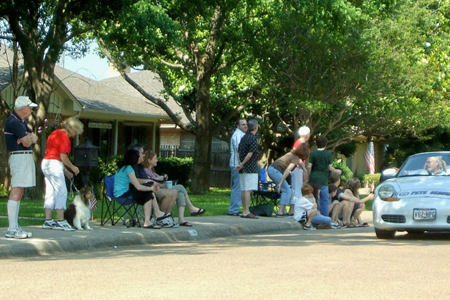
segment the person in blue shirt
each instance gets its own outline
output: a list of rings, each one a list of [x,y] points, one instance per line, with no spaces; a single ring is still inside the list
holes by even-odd
[[[115,175],[114,182],[114,196],[116,199],[132,197],[136,203],[143,206],[144,212],[144,223],[143,228],[147,228],[158,229],[162,227],[153,225],[150,220],[151,213],[153,208],[158,221],[162,220],[171,216],[171,213],[163,212],[160,210],[153,192],[156,192],[160,189],[158,185],[147,186],[139,183],[134,169],[138,164],[142,163],[144,155],[138,151],[130,148],[125,154],[122,161],[119,164],[119,168]]]

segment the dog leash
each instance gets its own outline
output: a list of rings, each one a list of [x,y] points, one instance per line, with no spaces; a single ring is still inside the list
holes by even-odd
[[[70,196],[72,199],[74,196],[74,190],[78,196],[80,193],[80,192],[76,187],[74,183],[74,179],[73,176],[70,180],[70,189],[69,187],[71,195]]]

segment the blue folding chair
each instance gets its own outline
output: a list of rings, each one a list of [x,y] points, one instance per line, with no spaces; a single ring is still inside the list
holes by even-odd
[[[109,176],[105,175],[104,179],[106,190],[105,188],[104,201],[102,202],[101,223],[103,227],[108,221],[111,221],[111,225],[113,226],[121,220],[129,227],[132,221],[136,220],[136,224],[141,228],[138,211],[139,206],[134,200],[131,196],[126,198],[118,198],[114,197],[114,179],[115,175]],[[126,219],[128,215],[131,221],[127,223]]]
[[[268,180],[267,171],[264,167],[259,170],[258,186],[258,190],[253,191],[251,195],[250,211],[255,214],[268,216],[272,216],[274,209],[278,208],[278,201],[281,195],[274,189],[276,185],[274,182]]]

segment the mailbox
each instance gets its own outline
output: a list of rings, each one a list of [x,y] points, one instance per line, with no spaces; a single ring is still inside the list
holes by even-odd
[[[98,151],[99,147],[93,145],[90,141],[86,139],[84,142],[79,145],[74,147],[74,164],[78,167],[93,167],[98,166]]]

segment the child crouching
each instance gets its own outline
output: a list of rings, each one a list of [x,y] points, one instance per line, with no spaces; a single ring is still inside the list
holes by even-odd
[[[318,214],[317,205],[309,201],[306,197],[313,197],[313,192],[314,190],[312,186],[306,183],[301,189],[303,197],[296,197],[294,204],[295,206],[293,219],[303,224],[303,230],[316,230],[316,228],[312,226],[311,222],[314,217]]]

